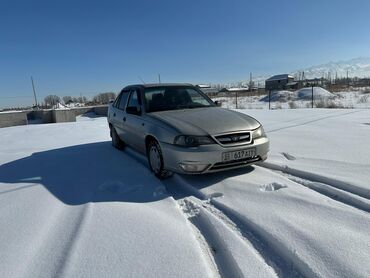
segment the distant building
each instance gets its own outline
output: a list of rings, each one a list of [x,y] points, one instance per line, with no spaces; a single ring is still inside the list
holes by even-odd
[[[209,86],[197,85],[200,89],[201,91],[209,96],[216,96],[218,94],[220,90],[216,88],[214,88]]]
[[[233,88],[228,88],[227,91],[229,92],[233,92],[244,93],[249,91],[249,88],[247,87],[231,87]]]
[[[249,88],[247,87],[232,87],[230,88],[223,88],[219,91],[221,92],[228,93],[245,93],[249,91]]]
[[[294,81],[294,77],[288,74],[283,74],[279,75],[276,75],[271,77],[265,81],[265,90],[280,90],[291,89],[295,89],[296,86],[298,86],[298,83]]]

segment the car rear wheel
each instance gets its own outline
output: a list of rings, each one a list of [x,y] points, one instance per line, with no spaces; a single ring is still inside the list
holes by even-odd
[[[149,165],[151,170],[155,175],[156,177],[160,179],[164,179],[172,175],[172,172],[169,171],[164,169],[163,157],[162,154],[160,146],[157,141],[152,140],[154,141],[150,141],[147,147],[147,153]]]
[[[122,150],[124,147],[125,146],[124,143],[119,137],[114,127],[112,125],[110,128],[111,135],[113,148],[114,147],[120,150]]]

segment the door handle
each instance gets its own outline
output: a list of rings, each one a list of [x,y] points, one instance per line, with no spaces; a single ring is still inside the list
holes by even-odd
[[[114,118],[116,115],[115,111],[113,114]]]
[[[124,123],[126,121],[126,117],[124,117],[123,119]]]

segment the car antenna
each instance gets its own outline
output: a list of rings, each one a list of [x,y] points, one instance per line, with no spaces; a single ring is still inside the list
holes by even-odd
[[[138,77],[144,85],[145,84],[146,84],[143,79],[139,76]]]

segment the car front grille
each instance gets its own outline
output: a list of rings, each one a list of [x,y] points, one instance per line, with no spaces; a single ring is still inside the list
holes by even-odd
[[[240,132],[238,133],[231,133],[219,135],[214,136],[217,141],[222,145],[236,145],[247,144],[251,143],[252,139],[251,132]]]

